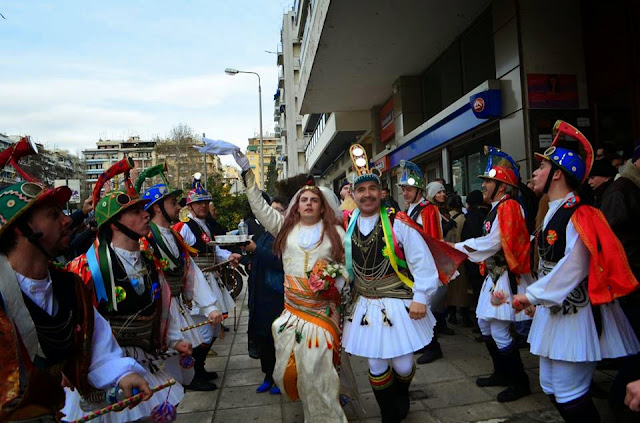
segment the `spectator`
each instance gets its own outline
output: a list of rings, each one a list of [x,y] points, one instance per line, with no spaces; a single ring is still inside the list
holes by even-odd
[[[212,200],[209,204],[209,211],[207,216],[205,220],[212,233],[215,235],[225,235],[228,229],[221,225],[217,220],[217,210]]]
[[[248,281],[249,288],[253,293],[249,300],[250,316],[248,334],[254,341],[258,348],[262,371],[265,375],[263,383],[256,390],[257,394],[268,391],[272,394],[280,394],[279,388],[274,384],[273,373],[276,361],[274,341],[271,329],[271,324],[282,312],[284,308],[284,275],[281,260],[274,254],[273,249],[274,236],[266,231],[262,231],[255,241],[251,241],[249,245],[242,248],[252,253],[253,260]],[[286,210],[286,204],[283,199],[276,197],[271,204],[271,207],[283,215]]]
[[[465,268],[462,265],[459,269],[460,275],[449,283],[447,298],[449,313],[449,323],[457,324],[457,311],[459,311],[462,318],[462,322],[464,326],[469,327],[473,326],[473,320],[470,316],[469,308],[472,304],[473,298],[468,282]],[[453,243],[460,242],[462,235],[462,230],[466,219],[462,211],[463,204],[460,196],[456,194],[451,194],[447,197],[446,206],[449,211],[451,216],[450,221],[452,227],[445,237],[445,241]]]
[[[606,158],[606,153],[605,148],[601,147],[597,149],[595,155],[595,160],[602,160]]]
[[[382,187],[382,205],[386,207],[392,207],[396,212],[401,210],[399,204],[391,197],[391,193],[389,188],[388,187],[384,187],[383,189]]]
[[[351,193],[351,187],[350,182],[346,180],[342,182],[341,188],[339,193],[341,200],[340,210],[346,210],[351,211],[355,209],[356,205]]]
[[[620,167],[624,162],[624,161],[623,157],[616,153],[615,153],[611,156],[610,161],[611,164],[617,171]]]
[[[608,187],[613,183],[613,179],[617,173],[616,168],[607,161],[605,160],[598,160],[594,162],[588,178],[588,184],[593,191],[593,206],[600,209],[602,198]]]
[[[634,150],[632,159],[627,161],[619,170],[620,177],[611,184],[602,197],[600,208],[612,229],[620,241],[625,251],[631,269],[636,279],[640,279],[640,226],[636,223],[640,214],[640,143]],[[631,381],[640,379],[640,355],[635,355],[625,359],[610,392],[610,402],[613,408],[619,412],[624,408],[622,404],[625,396],[625,386]],[[636,290],[635,293],[619,299],[622,308],[636,335],[640,338],[640,291]]]

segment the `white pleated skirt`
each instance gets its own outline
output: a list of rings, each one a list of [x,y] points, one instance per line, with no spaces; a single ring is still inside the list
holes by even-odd
[[[223,314],[227,314],[232,312],[236,306],[235,301],[231,296],[229,292],[223,284],[219,280],[213,272],[205,272],[204,274],[206,277],[210,287],[213,292],[214,296],[218,299],[218,307]]]
[[[352,319],[345,319],[342,342],[344,350],[348,353],[358,356],[370,358],[388,359],[411,353],[418,350],[431,342],[436,321],[429,307],[427,307],[427,314],[424,318],[417,320],[410,319],[408,308],[412,301],[394,298],[385,298],[375,299],[359,296],[354,310]],[[383,321],[386,313],[388,322]],[[362,324],[365,316],[367,324]]]
[[[517,322],[518,321],[531,320],[531,317],[527,316],[524,312],[516,313],[512,306],[512,294],[508,276],[508,272],[504,272],[499,278],[495,288],[496,291],[503,291],[508,296],[508,303],[504,303],[498,307],[491,304],[491,298],[493,283],[489,275],[485,279],[480,294],[476,310],[476,316],[480,319],[488,320],[492,319]],[[525,294],[527,286],[531,285],[535,281],[531,275],[521,275],[519,284],[517,287],[517,294]]]
[[[127,408],[119,412],[112,412],[98,417],[91,421],[114,423],[135,421],[150,416],[154,407],[167,401],[176,407],[181,402],[184,396],[184,388],[179,382],[168,388],[157,392],[147,401],[141,403],[132,409]],[[160,368],[152,374],[149,370],[149,364],[146,356],[142,349],[135,347],[127,347],[122,349],[128,355],[135,358],[147,371],[144,377],[152,388],[165,382],[173,377],[177,379],[175,374],[170,374],[168,370],[176,367],[180,368],[179,364],[179,355],[175,355],[170,357],[165,360],[154,360],[153,363]],[[77,390],[72,391],[68,388],[65,388],[66,399],[65,400],[65,406],[62,411],[65,416],[62,421],[71,421],[82,418],[90,412],[84,411],[79,407],[80,396]],[[188,371],[193,373],[193,368]]]
[[[598,361],[605,358],[616,358],[634,354],[640,351],[640,344],[618,302],[618,301],[599,306],[602,319],[602,334],[598,336],[591,306],[577,308],[577,312],[569,314],[553,313],[549,308],[542,306],[537,307],[528,339],[531,346],[531,353],[540,356],[555,360],[574,362],[589,362]]]
[[[169,310],[170,318],[173,321],[178,322],[177,325],[182,328],[196,324],[191,315],[190,311],[179,297],[172,297]],[[203,343],[204,341],[198,329],[188,330],[180,333],[186,342],[192,343],[193,348]]]

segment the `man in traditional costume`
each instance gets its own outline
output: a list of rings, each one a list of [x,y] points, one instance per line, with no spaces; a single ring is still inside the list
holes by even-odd
[[[382,189],[379,177],[369,171],[367,158],[363,147],[356,144],[351,146],[350,151],[357,175],[353,183],[354,198],[358,207],[352,214],[345,239],[345,252],[348,271],[353,280],[353,298],[347,312],[348,318],[345,324],[343,345],[347,353],[367,358],[369,366],[369,380],[380,408],[383,422],[387,423],[397,422],[406,417],[409,410],[409,387],[415,372],[413,352],[432,342],[435,319],[427,306],[438,288],[439,273],[430,249],[427,245],[419,227],[405,213],[392,211],[381,207]],[[441,248],[451,251],[462,262],[464,256],[443,243],[439,243]],[[455,271],[454,265],[443,271],[450,277]]]
[[[216,305],[218,301],[203,274],[190,256],[197,252],[185,243],[181,235],[171,228],[171,223],[178,219],[180,209],[178,198],[183,191],[171,189],[165,176],[166,165],[160,164],[147,169],[140,174],[136,182],[136,191],[140,192],[145,179],[160,176],[164,182],[152,186],[144,192],[143,198],[149,201],[144,207],[151,217],[149,233],[146,238],[153,248],[154,254],[161,263],[165,263],[164,274],[171,290],[172,302],[170,310],[171,315],[182,328],[191,326],[195,323],[191,316],[191,306],[194,302],[203,317],[209,320],[212,325],[216,325],[223,321],[223,315]],[[185,388],[198,391],[212,391],[218,387],[209,380],[217,378],[216,372],[205,371],[205,360],[211,345],[204,342],[199,330],[195,329],[183,331],[184,338],[192,344],[195,374],[193,380]]]
[[[341,385],[338,370],[340,364],[341,314],[339,310],[344,279],[338,274],[331,283],[320,275],[320,268],[342,264],[344,253],[343,245],[344,233],[337,197],[328,188],[320,188],[311,183],[298,190],[291,201],[285,217],[269,205],[262,196],[246,156],[235,146],[234,157],[241,168],[249,202],[253,213],[267,231],[275,236],[274,250],[282,260],[285,277],[284,285],[285,311],[271,324],[276,352],[276,361],[273,377],[277,385],[292,400],[302,399],[305,421],[312,423],[325,423],[347,422],[339,397]],[[215,153],[219,143],[209,142],[206,148]]]
[[[454,247],[467,254],[472,262],[481,263],[481,271],[486,275],[476,309],[479,325],[484,341],[493,361],[494,371],[491,376],[476,379],[476,384],[481,387],[494,386],[508,386],[496,396],[499,402],[507,402],[516,400],[530,393],[529,380],[523,366],[519,351],[510,333],[511,322],[531,319],[523,313],[516,314],[510,306],[512,295],[525,292],[527,286],[534,282],[530,267],[530,237],[527,228],[522,207],[514,198],[518,180],[517,168],[509,155],[493,147],[486,147],[485,151],[489,157],[485,173],[481,175],[484,201],[492,207],[484,223],[483,236],[456,243]]]
[[[187,245],[196,250],[197,255],[193,260],[204,274],[214,295],[218,300],[215,305],[225,318],[235,307],[235,302],[215,271],[213,266],[229,260],[233,266],[237,266],[237,262],[241,255],[221,248],[217,245],[209,245],[216,239],[211,229],[207,224],[208,206],[212,198],[203,186],[200,179],[201,175],[197,172],[194,176],[193,189],[188,193],[186,203],[189,210],[187,216],[176,223],[173,227],[183,238]],[[195,357],[199,360],[206,357],[214,342],[223,330],[220,324],[201,326],[200,331],[205,342],[202,351],[198,350]],[[197,323],[208,319],[197,306],[192,309],[192,317]]]
[[[1,168],[8,160],[8,156],[13,155],[14,168],[29,181],[13,184],[0,190],[0,357],[2,364],[0,383],[0,421],[56,422],[60,415],[59,410],[64,406],[65,398],[64,386],[72,386],[84,396],[94,395],[98,390],[119,387],[129,397],[133,388],[139,389],[147,400],[152,395],[149,386],[142,376],[146,371],[132,359],[123,357],[122,351],[112,336],[110,326],[93,306],[90,292],[78,277],[51,264],[50,260],[65,253],[70,245],[71,219],[64,214],[62,209],[71,196],[71,190],[66,186],[49,189],[20,169],[16,163],[17,154],[34,154],[27,138],[23,139],[0,154]]]
[[[141,198],[135,190],[128,174],[133,167],[131,158],[125,158],[100,175],[93,192],[98,233],[97,239],[87,252],[69,263],[68,269],[80,276],[85,283],[93,286],[98,309],[111,325],[115,338],[128,356],[132,357],[148,371],[145,377],[151,385],[160,385],[172,376],[179,382],[170,388],[168,395],[159,395],[133,409],[102,417],[106,420],[133,421],[150,416],[152,409],[166,400],[175,407],[182,400],[184,392],[181,382],[191,375],[182,373],[185,357],[190,355],[192,347],[180,331],[180,324],[170,313],[171,293],[163,272],[164,266],[153,254],[153,250],[144,237],[149,233],[149,216],[143,207],[149,201]],[[120,174],[124,175],[125,191],[113,190],[98,198],[105,183]],[[68,392],[65,410],[70,418],[78,418],[77,402],[79,398]]]
[[[407,215],[422,228],[422,231],[437,240],[443,240],[442,219],[437,205],[424,198],[425,183],[422,172],[417,165],[410,161],[401,160],[400,167],[402,171],[398,185],[402,190],[402,194],[405,201]],[[436,332],[439,325],[452,333],[446,324],[446,315],[445,302],[447,294],[447,286],[439,281],[438,289],[432,297],[431,309],[436,319],[436,329],[430,343],[418,351],[422,353],[417,362],[421,364],[427,364],[443,357],[442,349],[438,341]]]
[[[520,311],[530,305],[537,305],[529,337],[532,353],[540,356],[540,386],[567,422],[600,422],[598,412],[589,394],[589,390],[596,364],[601,359],[623,357],[640,351],[640,345],[616,298],[629,294],[638,288],[638,281],[634,278],[621,245],[599,210],[583,204],[574,191],[586,180],[593,162],[592,146],[580,131],[563,121],[557,121],[554,130],[554,141],[544,154],[535,153],[541,165],[534,173],[534,190],[538,193],[546,193],[551,201],[537,240],[540,258],[538,281],[527,288],[525,293],[514,296],[513,307]]]

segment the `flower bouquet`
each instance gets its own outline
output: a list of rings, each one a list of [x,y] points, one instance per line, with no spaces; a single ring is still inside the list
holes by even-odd
[[[348,274],[346,268],[343,264],[320,259],[315,264],[311,271],[307,272],[309,286],[314,293],[322,291],[326,291],[330,293],[337,292],[335,285],[336,279],[339,277],[343,277],[346,281],[348,278]]]

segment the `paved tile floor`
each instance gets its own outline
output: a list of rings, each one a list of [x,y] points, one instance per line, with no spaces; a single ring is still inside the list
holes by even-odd
[[[512,403],[502,404],[495,401],[495,395],[503,388],[478,388],[474,382],[476,376],[489,374],[492,370],[490,358],[483,344],[474,341],[475,336],[470,329],[454,326],[457,335],[439,337],[445,357],[428,365],[419,365],[411,389],[412,400],[410,413],[405,422],[409,423],[416,422],[428,423],[437,422],[537,422],[552,423],[563,421],[538,386],[538,363],[536,358],[525,351],[521,350],[525,367],[530,377],[533,394]],[[300,402],[292,403],[283,396],[273,396],[268,393],[258,394],[254,391],[261,383],[263,379],[259,360],[250,359],[247,352],[247,328],[248,322],[247,297],[246,290],[238,296],[236,314],[237,331],[233,329],[233,314],[227,321],[230,330],[223,339],[217,339],[212,348],[218,355],[207,357],[207,370],[219,372],[217,382],[219,389],[213,392],[188,392],[178,410],[178,422],[191,423],[275,422],[298,423],[305,422]],[[351,362],[356,377],[365,415],[359,414],[353,404],[346,405],[345,410],[350,422],[380,422],[379,410],[368,382],[366,361],[352,356]],[[607,388],[613,379],[614,372],[597,370],[595,380],[599,386]],[[608,421],[605,408],[607,404],[602,400],[596,400],[604,421]]]

